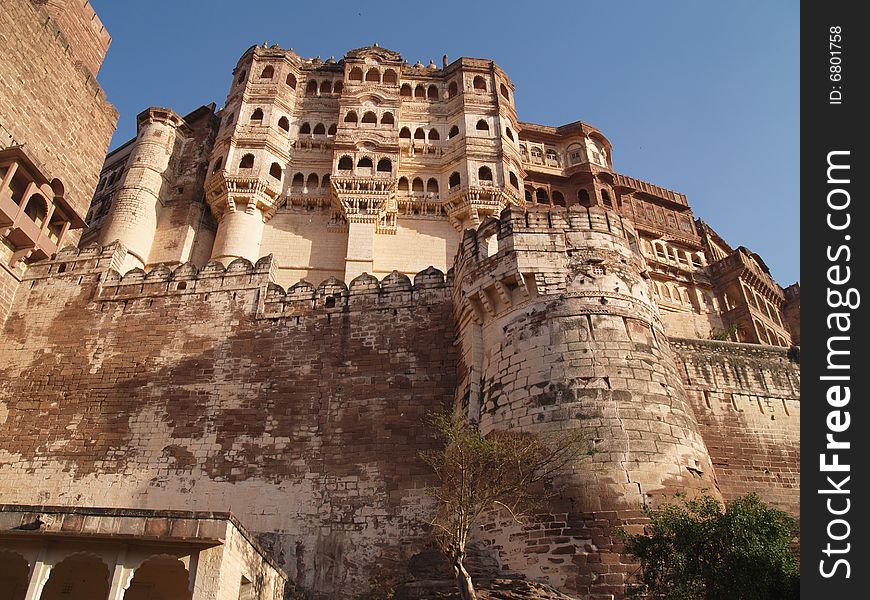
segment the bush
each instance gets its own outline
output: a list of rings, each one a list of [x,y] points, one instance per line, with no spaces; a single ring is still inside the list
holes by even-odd
[[[796,531],[796,521],[784,512],[769,507],[754,493],[728,503],[724,513],[720,503],[709,496],[669,504],[654,510],[647,510],[650,521],[645,534],[627,535],[626,550],[640,559],[641,567],[637,583],[629,590],[633,598],[666,598],[670,600],[785,600],[799,597],[799,577],[795,559],[791,549],[791,540]]]

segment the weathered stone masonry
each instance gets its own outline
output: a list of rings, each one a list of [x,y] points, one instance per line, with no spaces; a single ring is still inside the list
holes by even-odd
[[[618,596],[635,565],[623,552],[617,528],[642,524],[641,507],[681,491],[702,490],[729,498],[752,490],[791,512],[798,512],[798,370],[784,350],[743,344],[667,338],[648,294],[643,258],[631,248],[632,224],[609,210],[576,208],[533,211],[507,210],[465,235],[454,277],[429,268],[411,280],[395,272],[381,281],[364,274],[347,285],[333,278],[317,286],[303,281],[286,290],[274,283],[274,261],[191,264],[117,273],[128,252],[119,244],[65,251],[29,270],[3,331],[7,360],[0,371],[0,413],[7,436],[0,440],[0,502],[34,501],[55,504],[232,511],[243,519],[298,584],[326,595],[363,591],[373,568],[399,570],[428,544],[426,521],[432,509],[424,489],[434,482],[417,455],[431,444],[423,416],[457,401],[484,430],[511,427],[541,432],[578,427],[588,432],[597,452],[563,477],[561,498],[533,523],[520,527],[497,514],[476,533],[477,542],[502,568],[597,598]]]
[[[4,330],[4,363],[0,375],[4,434],[0,454],[0,502],[33,502],[84,505],[234,511],[260,537],[299,584],[326,593],[363,588],[373,565],[404,561],[424,543],[424,488],[432,479],[416,454],[430,443],[424,423],[425,411],[447,406],[452,399],[455,358],[452,307],[443,275],[436,271],[420,273],[414,284],[399,274],[379,283],[363,277],[347,286],[336,281],[315,287],[302,283],[286,292],[270,282],[272,263],[268,257],[253,266],[242,258],[225,269],[215,262],[200,270],[187,266],[118,275],[110,268],[125,261],[125,250],[120,245],[60,253],[55,260],[32,269]]]
[[[551,482],[558,495],[523,527],[494,513],[474,532],[469,569],[517,597],[557,597],[545,583],[592,600],[619,599],[637,565],[625,552],[618,529],[642,530],[644,505],[656,505],[679,491],[730,499],[750,491],[799,516],[799,284],[781,289],[757,253],[731,246],[694,214],[685,195],[615,171],[611,144],[599,129],[579,121],[556,127],[520,121],[514,105],[514,83],[493,60],[473,58],[410,66],[398,53],[373,45],[324,61],[275,46],[252,46],[237,61],[223,108],[205,104],[183,117],[166,107],[148,107],[137,116],[137,135],[102,159],[117,116],[94,79],[111,39],[86,0],[9,0],[0,13],[0,584],[14,600],[186,598],[193,600],[277,600],[294,585],[319,599],[349,599],[368,590],[371,575],[411,573],[417,580],[404,587],[405,600],[428,598],[444,587],[428,529],[433,476],[417,456],[432,445],[426,413],[457,406],[486,432],[508,427],[537,433],[578,428],[596,450]]]

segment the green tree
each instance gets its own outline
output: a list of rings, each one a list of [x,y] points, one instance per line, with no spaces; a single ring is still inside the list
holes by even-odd
[[[676,600],[785,600],[799,597],[799,577],[791,542],[796,530],[796,521],[785,513],[768,506],[754,493],[728,502],[724,512],[721,503],[707,495],[691,500],[686,499],[647,511],[650,521],[645,534],[627,535],[627,551],[639,557],[641,565],[638,581],[630,591],[631,597]]]
[[[438,449],[420,454],[438,477],[440,485],[431,491],[439,507],[432,523],[439,546],[451,562],[462,600],[474,600],[476,596],[472,579],[464,565],[465,554],[471,528],[485,512],[494,509],[506,510],[518,523],[552,493],[547,491],[545,483],[580,456],[588,453],[585,435],[576,430],[545,437],[517,431],[495,431],[483,436],[474,424],[469,424],[459,413],[444,413],[431,416],[431,422],[440,441]]]

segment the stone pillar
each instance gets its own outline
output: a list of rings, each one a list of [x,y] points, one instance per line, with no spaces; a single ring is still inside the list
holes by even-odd
[[[227,209],[217,215],[218,225],[211,258],[226,264],[239,257],[245,258],[254,263],[260,258],[260,246],[264,225],[264,216],[260,208],[256,206],[254,199],[247,203],[240,201],[229,201]]]
[[[461,371],[481,373],[479,398],[475,398],[474,380],[462,383],[456,401],[469,407],[469,417],[478,403],[481,432],[510,429],[545,435],[568,429],[583,430],[594,455],[581,459],[553,483],[559,491],[550,504],[548,517],[536,524],[514,525],[506,520],[480,533],[499,550],[503,568],[521,570],[532,578],[544,577],[556,586],[582,594],[606,594],[624,585],[633,559],[622,554],[618,527],[643,522],[642,508],[681,491],[699,493],[706,490],[718,498],[712,464],[676,368],[674,358],[645,278],[646,266],[642,256],[630,248],[629,239],[637,233],[613,211],[575,206],[569,210],[505,210],[498,221],[486,220],[477,231],[466,231],[456,262],[454,290],[464,362],[476,354],[479,365],[462,365]],[[484,351],[464,348],[478,335],[469,324],[480,324]],[[490,239],[498,239],[497,252]]]
[[[134,574],[134,568],[126,565],[126,548],[122,548],[118,553],[116,558],[109,590],[108,600],[124,600],[124,596],[132,581]]]
[[[374,250],[375,220],[362,218],[358,216],[351,216],[348,220],[348,242],[346,256],[345,282],[349,282],[363,273],[372,273],[374,269],[373,260]]]
[[[147,266],[157,226],[158,213],[164,193],[165,178],[177,141],[186,126],[183,119],[169,109],[151,108],[139,114],[137,137],[128,159],[127,168],[122,184],[117,191],[111,207],[107,223],[102,231],[100,242],[104,246],[118,239],[128,250],[128,257],[123,269]]]
[[[52,564],[48,563],[46,557],[47,553],[44,547],[41,548],[37,557],[31,567],[28,585],[24,600],[40,600],[42,591],[50,576]]]

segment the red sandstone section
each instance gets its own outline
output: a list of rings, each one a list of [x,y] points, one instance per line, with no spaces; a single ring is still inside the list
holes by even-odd
[[[66,41],[70,46],[77,59],[81,61],[94,77],[97,75],[111,41],[111,37],[87,0],[32,0],[34,4],[43,6],[48,14],[56,21]]]
[[[729,500],[753,491],[758,493],[765,501],[796,516],[800,516],[800,367],[787,350],[775,347],[699,340],[673,339],[672,344],[681,363],[681,373],[716,471],[717,480],[724,497]]]
[[[117,113],[93,78],[93,72],[78,63],[83,60],[66,40],[60,24],[29,0],[4,1],[0,16],[0,29],[5,37],[2,41],[3,58],[0,62],[0,85],[5,91],[0,97],[0,148],[23,144],[48,179],[59,178],[65,189],[65,197],[83,219],[86,214],[117,119]]]
[[[269,257],[253,265],[241,258],[227,267],[212,263],[199,271],[191,265],[118,275],[109,269],[123,261],[124,250],[119,246],[62,251],[55,260],[32,267],[2,332],[5,362],[0,369],[0,395],[6,435],[0,441],[0,502],[233,511],[265,543],[298,582],[326,594],[364,589],[373,565],[406,561],[425,540],[425,487],[433,481],[417,453],[429,445],[424,415],[451,402],[456,371],[451,300],[443,275],[433,270],[417,277],[416,285],[397,274],[379,283],[362,279],[349,287],[335,281],[319,287],[300,285],[288,292],[270,283],[272,267]]]

